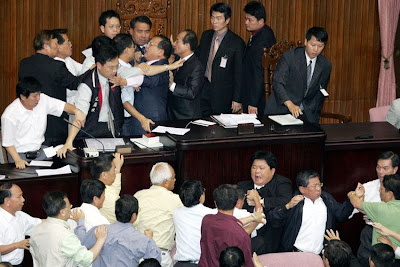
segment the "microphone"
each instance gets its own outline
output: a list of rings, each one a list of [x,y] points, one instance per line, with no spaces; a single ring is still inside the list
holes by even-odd
[[[62,119],[70,125],[79,129],[79,131],[81,131],[86,134],[90,137],[94,139],[99,142],[102,146],[102,152],[105,153],[105,148],[103,143],[91,134],[81,128],[77,127],[77,126],[70,122],[65,118]]]

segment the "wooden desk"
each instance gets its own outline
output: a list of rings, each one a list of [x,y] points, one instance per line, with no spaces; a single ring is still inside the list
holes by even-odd
[[[204,127],[192,124],[188,126],[192,130],[183,136],[168,135],[174,142],[176,146],[176,164],[177,178],[176,189],[180,186],[183,181],[189,179],[200,179],[209,194],[206,200],[206,205],[214,207],[212,193],[215,188],[224,183],[237,183],[238,181],[250,179],[250,157],[256,150],[270,150],[277,158],[278,163],[277,172],[294,180],[297,173],[306,166],[320,172],[322,171],[322,164],[325,134],[318,126],[307,124],[301,126],[281,127],[264,116],[261,120],[265,126],[255,128],[255,134],[237,136],[237,129],[228,129],[218,126]],[[166,122],[167,126],[184,127],[189,121]],[[288,132],[278,133],[271,130],[272,124],[278,132],[288,128]]]
[[[386,122],[372,122],[370,123],[357,123],[333,124],[321,125],[327,135],[325,146],[324,165],[324,189],[333,195],[338,202],[346,201],[348,192],[355,189],[357,182],[364,183],[378,178],[375,171],[377,158],[382,152],[390,150],[400,155],[400,135],[398,129]],[[365,224],[362,218],[361,214],[356,214],[352,219],[338,226],[342,238],[352,246],[354,254],[357,250],[359,245],[359,239],[360,233]],[[355,136],[372,135],[374,138],[366,139],[355,139]]]

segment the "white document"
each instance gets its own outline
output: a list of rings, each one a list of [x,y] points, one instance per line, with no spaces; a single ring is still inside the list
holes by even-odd
[[[51,147],[44,148],[43,150],[46,156],[46,157],[50,158],[56,155],[57,150],[58,150],[64,145],[60,144],[62,145],[59,145],[55,147],[51,146]]]
[[[29,163],[31,167],[32,166],[38,166],[47,167],[51,167],[53,163],[53,161],[45,161],[33,160]]]
[[[228,114],[214,115],[210,117],[216,120],[219,124],[225,128],[234,128],[238,126],[238,124],[253,123],[255,127],[264,125],[257,119],[257,115],[255,114],[249,114],[243,113],[241,114]]]
[[[151,132],[158,133],[165,133],[167,132],[171,134],[178,135],[183,135],[190,131],[190,129],[181,128],[171,127],[162,126],[158,126]]]
[[[102,143],[104,146],[104,150],[108,152],[114,152],[117,145],[125,145],[123,138],[97,138],[97,140],[95,139],[88,138],[84,140],[88,148],[96,148],[99,152],[103,151],[103,148]]]
[[[71,165],[67,165],[61,168],[55,169],[40,169],[36,170],[38,176],[49,176],[53,175],[68,174],[72,173],[70,166]]]
[[[274,115],[268,116],[270,119],[284,126],[289,125],[303,125],[303,121],[299,119],[297,119],[290,114],[286,114],[284,115]]]
[[[190,123],[206,127],[217,124],[215,122],[211,122],[206,120],[205,120],[200,119],[196,120]]]
[[[152,148],[163,147],[163,144],[161,142],[151,143],[145,142],[147,141],[143,138],[132,138],[129,140],[140,148],[144,148],[148,147]]]

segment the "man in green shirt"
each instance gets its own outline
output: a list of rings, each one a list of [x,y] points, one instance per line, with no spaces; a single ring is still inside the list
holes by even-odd
[[[378,222],[390,229],[396,232],[400,232],[400,225],[399,221],[400,215],[400,175],[396,174],[391,175],[386,175],[384,178],[380,188],[380,195],[382,202],[364,202],[364,197],[358,197],[355,192],[350,192],[348,195],[350,200],[354,207],[362,212],[367,215],[368,219],[374,222]],[[372,245],[377,244],[379,235],[377,232],[376,228],[374,228],[372,238]],[[400,246],[400,241],[399,241],[391,237],[390,238],[394,245]]]

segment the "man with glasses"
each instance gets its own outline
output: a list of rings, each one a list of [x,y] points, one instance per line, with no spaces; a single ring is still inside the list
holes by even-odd
[[[318,173],[312,170],[300,171],[296,178],[296,182],[298,189],[293,198],[285,205],[280,206],[269,212],[267,216],[267,221],[272,227],[277,228],[283,227],[283,233],[280,246],[280,250],[284,252],[297,251],[311,252],[316,254],[320,254],[323,248],[325,230],[330,229],[335,230],[335,222],[345,222],[353,210],[353,206],[349,200],[346,201],[342,204],[338,203],[330,194],[322,190],[323,185],[320,180]],[[357,195],[363,195],[362,188],[359,184],[356,189]]]

